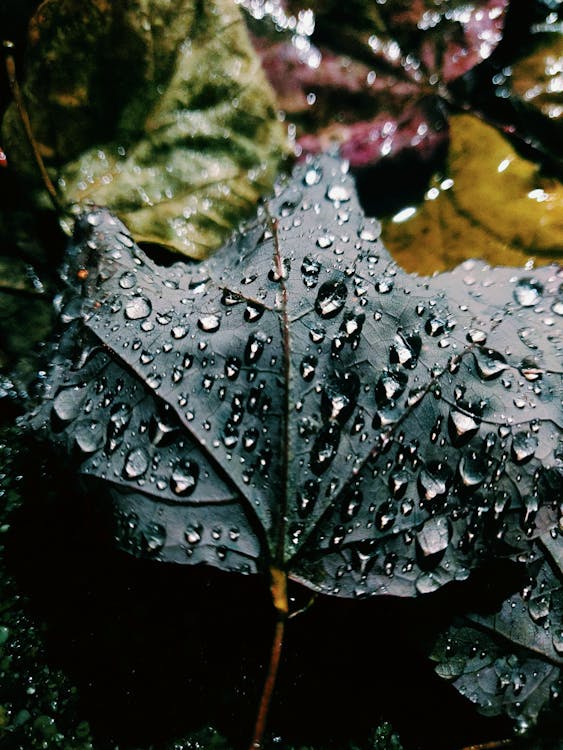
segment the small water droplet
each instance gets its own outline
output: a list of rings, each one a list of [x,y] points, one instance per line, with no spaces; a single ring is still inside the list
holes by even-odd
[[[194,491],[197,485],[199,477],[199,467],[196,463],[189,459],[179,459],[176,463],[172,472],[170,480],[170,486],[173,493],[178,496],[185,497],[191,495]]]

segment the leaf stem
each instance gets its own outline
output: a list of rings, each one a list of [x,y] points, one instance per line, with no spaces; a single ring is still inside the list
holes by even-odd
[[[13,54],[14,44],[10,41],[5,40],[3,43],[6,71],[9,85],[26,136],[41,176],[44,186],[48,193],[56,212],[63,213],[63,208],[55,187],[47,171],[37,143],[35,139],[28,114],[23,99],[17,78],[15,62]]]
[[[249,750],[259,750],[262,746],[262,741],[264,733],[269,709],[278,671],[285,632],[285,625],[288,614],[287,585],[286,573],[276,568],[271,568],[271,584],[272,600],[276,609],[276,619],[270,657],[270,661],[267,674],[262,693],[255,724],[253,738]]]

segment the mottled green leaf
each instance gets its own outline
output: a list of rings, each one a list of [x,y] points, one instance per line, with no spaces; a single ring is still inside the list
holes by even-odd
[[[190,0],[173,4],[160,0],[109,3],[104,0],[49,0],[41,5],[32,22],[24,92],[41,150],[68,202],[90,202],[108,206],[127,222],[136,240],[156,242],[193,257],[201,257],[217,247],[271,185],[285,147],[282,127],[276,117],[273,97],[250,44],[237,6],[229,0],[200,3]],[[14,106],[7,111],[2,134],[10,162],[19,173],[36,174]]]

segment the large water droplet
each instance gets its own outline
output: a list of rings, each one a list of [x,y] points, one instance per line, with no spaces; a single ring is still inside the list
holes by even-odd
[[[533,457],[538,447],[538,438],[530,432],[522,431],[515,434],[513,438],[511,451],[514,459],[517,463],[524,463]]]
[[[142,532],[141,537],[144,551],[150,554],[156,554],[163,548],[166,540],[166,530],[163,525],[156,523],[150,523]]]
[[[394,336],[394,342],[390,348],[389,359],[392,364],[399,364],[408,369],[415,369],[422,344],[419,334],[414,332],[410,334],[400,332]]]
[[[145,450],[140,446],[132,449],[126,454],[123,470],[123,476],[127,479],[131,480],[142,477],[147,471],[149,464],[149,458]]]
[[[481,348],[474,352],[476,367],[479,376],[485,380],[490,380],[498,378],[509,366],[506,361],[503,355],[496,351],[491,349],[485,349]]]
[[[310,467],[312,472],[317,475],[324,473],[329,467],[336,456],[340,440],[340,428],[338,424],[331,422],[323,427],[319,433],[312,448],[310,455]]]
[[[381,406],[392,400],[396,400],[403,394],[408,382],[408,376],[402,371],[395,368],[382,372],[375,386],[375,395],[377,403]]]
[[[203,526],[199,523],[187,524],[184,534],[185,539],[188,544],[193,546],[197,544],[201,541],[203,533]]]
[[[334,371],[332,376],[327,384],[323,388],[321,396],[321,413],[324,420],[337,421],[342,425],[346,422],[352,413],[356,405],[360,387],[360,381],[356,372],[352,370],[342,371]]]
[[[350,193],[348,189],[343,185],[339,184],[333,184],[328,187],[326,195],[328,199],[336,203],[341,203],[346,202],[350,200]]]
[[[62,423],[68,423],[77,417],[81,410],[85,389],[84,387],[68,387],[60,390],[55,397],[53,401],[53,413]]]
[[[321,268],[321,264],[316,260],[310,256],[305,256],[301,266],[301,270],[303,282],[307,288],[312,288],[316,286],[318,282],[318,279]]]
[[[236,380],[240,372],[242,365],[242,361],[236,356],[229,356],[225,362],[224,369],[226,377],[230,380]]]
[[[426,521],[416,536],[417,544],[423,556],[428,557],[439,554],[445,550],[449,544],[450,534],[450,528],[447,518],[440,516],[430,518]]]
[[[262,356],[267,338],[265,334],[260,331],[250,334],[250,335],[247,341],[244,354],[244,360],[246,364],[256,364]]]
[[[184,497],[191,495],[196,488],[199,477],[199,466],[194,462],[189,459],[179,459],[176,463],[172,472],[170,480],[170,486],[173,493],[179,496]]]
[[[451,483],[452,475],[452,471],[446,463],[435,461],[430,461],[426,467],[421,470],[419,477],[419,489],[421,496],[424,500],[431,502],[437,499],[442,499],[446,494]]]
[[[322,318],[331,318],[337,315],[344,307],[346,300],[348,291],[345,283],[341,280],[333,280],[325,282],[320,286],[315,303],[315,310]]]
[[[475,488],[483,482],[487,473],[487,463],[485,455],[480,451],[470,451],[461,458],[458,469],[461,480],[465,487],[470,488]]]
[[[95,420],[86,419],[77,422],[74,428],[74,440],[78,448],[85,454],[90,454],[95,452],[100,449],[104,441],[104,427],[102,423]]]
[[[543,293],[543,287],[541,283],[535,279],[530,277],[523,277],[516,284],[513,291],[513,295],[516,302],[525,307],[532,307],[538,303]]]
[[[200,329],[201,330],[208,333],[216,332],[220,327],[221,319],[219,315],[215,314],[208,314],[200,317],[197,324]]]
[[[313,355],[306,355],[303,359],[300,364],[300,373],[302,377],[306,382],[310,382],[313,378],[315,374],[318,361],[317,357]]]
[[[311,513],[317,500],[319,493],[319,487],[318,480],[307,480],[304,484],[302,490],[297,493],[297,506],[298,512],[301,517],[306,517]]]
[[[152,304],[148,298],[141,296],[134,296],[126,302],[124,312],[126,317],[131,320],[137,320],[146,318],[152,312]]]

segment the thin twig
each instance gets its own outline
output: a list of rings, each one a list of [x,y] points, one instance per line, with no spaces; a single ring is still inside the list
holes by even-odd
[[[261,748],[270,704],[277,676],[283,644],[285,628],[288,612],[287,587],[287,578],[285,572],[272,567],[271,571],[272,581],[271,586],[272,598],[277,614],[270,656],[270,662],[262,694],[255,724],[253,739],[249,750],[257,750]]]
[[[14,44],[8,40],[3,42],[6,71],[11,92],[28,141],[45,187],[56,211],[61,214],[64,212],[63,208],[55,187],[47,171],[36,141],[34,137],[29,117],[23,99],[20,87],[17,79],[15,62],[13,54]]]

